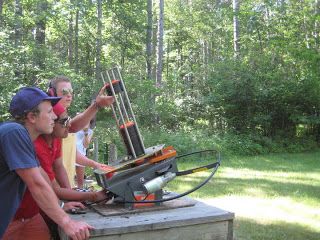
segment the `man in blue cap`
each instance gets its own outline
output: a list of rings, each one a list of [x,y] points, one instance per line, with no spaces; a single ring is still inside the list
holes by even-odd
[[[89,231],[92,227],[85,223],[73,221],[59,206],[59,202],[43,173],[39,167],[39,163],[36,159],[33,145],[33,141],[41,134],[49,134],[53,131],[54,121],[57,117],[53,112],[52,108],[60,99],[60,97],[50,97],[45,93],[39,89],[34,87],[25,87],[20,89],[12,99],[9,111],[15,121],[0,124],[0,193],[2,194],[0,208],[0,240],[19,206],[26,187],[27,186],[41,209],[62,228],[67,235],[73,239],[87,239],[89,236]]]

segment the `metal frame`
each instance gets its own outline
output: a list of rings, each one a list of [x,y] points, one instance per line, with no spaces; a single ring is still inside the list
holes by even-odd
[[[145,151],[145,148],[136,119],[134,114],[132,108],[126,89],[124,82],[120,73],[119,67],[118,66],[106,71],[105,74],[107,76],[111,91],[114,98],[114,102],[111,106],[114,118],[115,118],[117,127],[120,133],[120,126],[123,125],[124,127],[125,134],[127,138],[129,145],[131,151],[134,158],[138,157],[137,156],[132,143],[126,124],[128,121],[134,121],[137,132],[138,136],[137,136],[139,140],[142,145],[143,150]],[[116,94],[112,83],[112,79],[120,81],[120,86],[122,86],[123,90]],[[106,83],[104,74],[105,73],[101,72],[101,77],[104,83]],[[127,110],[126,105],[128,106],[129,110]]]

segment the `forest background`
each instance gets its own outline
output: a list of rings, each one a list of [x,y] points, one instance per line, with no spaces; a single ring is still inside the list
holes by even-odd
[[[0,121],[9,119],[8,106],[11,98],[20,86],[34,85],[46,90],[50,79],[57,75],[67,75],[73,82],[75,102],[70,110],[72,115],[84,109],[102,85],[101,73],[117,64],[120,68],[146,147],[161,143],[174,146],[181,152],[214,147],[224,152],[251,155],[274,152],[298,152],[312,150],[320,146],[320,0],[255,0],[169,0],[147,1],[97,0],[59,0],[0,0]],[[98,112],[96,133],[100,144],[119,142],[116,126],[110,110]],[[99,152],[106,151],[103,146]]]

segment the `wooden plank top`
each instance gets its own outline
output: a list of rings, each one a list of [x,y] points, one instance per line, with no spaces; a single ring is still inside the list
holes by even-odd
[[[116,234],[124,234],[132,232],[149,231],[160,229],[174,228],[175,227],[209,223],[233,220],[235,214],[215,207],[213,207],[201,202],[195,201],[194,206],[183,207],[158,211],[151,211],[135,213],[128,213],[115,216],[103,216],[90,209],[86,214],[78,215],[71,215],[72,219],[85,221],[96,228],[90,232],[92,236],[104,236]]]

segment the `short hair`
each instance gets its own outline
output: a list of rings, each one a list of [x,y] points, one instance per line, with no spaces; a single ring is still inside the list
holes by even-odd
[[[40,112],[39,105],[36,106],[32,109],[29,111],[24,113],[23,115],[19,116],[14,116],[14,120],[19,123],[24,124],[26,120],[28,113],[31,113],[29,112],[36,114],[34,115],[39,115]]]
[[[49,88],[53,88],[56,89],[58,83],[61,82],[71,82],[69,78],[65,76],[61,75],[59,76],[57,76],[50,80],[49,84]]]

